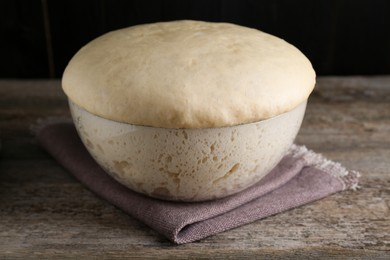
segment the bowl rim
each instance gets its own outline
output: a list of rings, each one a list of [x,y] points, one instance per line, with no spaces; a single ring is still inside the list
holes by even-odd
[[[308,98],[306,99],[302,102],[297,105],[297,106],[290,110],[269,118],[260,120],[258,121],[238,124],[234,125],[218,127],[195,128],[169,128],[146,125],[133,124],[114,120],[103,117],[99,115],[97,115],[88,111],[84,108],[74,102],[69,98],[68,99],[68,103],[72,111],[71,107],[74,106],[83,111],[89,114],[102,119],[116,123],[131,126],[150,128],[156,129],[173,130],[202,130],[221,129],[225,129],[238,127],[243,126],[248,126],[257,124],[265,122],[271,121],[274,119],[278,118],[295,110],[302,106],[305,106],[303,114],[304,113],[305,114],[306,107],[308,102]],[[73,117],[73,113],[71,113],[72,115],[72,119]]]

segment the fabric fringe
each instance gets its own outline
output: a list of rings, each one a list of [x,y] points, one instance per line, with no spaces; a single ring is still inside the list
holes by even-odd
[[[341,165],[342,164],[327,159],[322,155],[306,148],[305,146],[297,145],[293,144],[289,151],[290,154],[295,158],[301,158],[305,160],[308,164],[313,166],[339,179],[343,184],[343,190],[348,189],[356,190],[361,187],[358,185],[359,177],[362,175],[356,171],[349,171]]]

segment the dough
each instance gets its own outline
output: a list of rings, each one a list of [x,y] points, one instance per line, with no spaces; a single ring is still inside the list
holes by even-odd
[[[227,23],[216,23],[185,20],[139,25],[110,32],[86,44],[70,61],[63,75],[62,84],[64,91],[72,101],[89,112],[107,119],[131,124],[167,128],[208,128],[223,127],[253,122],[273,117],[293,109],[306,100],[315,86],[315,73],[309,60],[295,47],[281,39],[258,30]]]

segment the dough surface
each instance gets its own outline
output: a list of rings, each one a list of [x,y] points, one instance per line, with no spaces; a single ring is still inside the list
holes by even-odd
[[[62,78],[63,90],[72,101],[89,112],[107,119],[132,124],[168,128],[205,128],[222,127],[254,122],[273,117],[293,109],[306,100],[315,86],[315,73],[310,62],[298,49],[281,39],[261,31],[227,23],[215,23],[186,20],[139,25],[110,32],[92,41],[79,50],[69,63]]]

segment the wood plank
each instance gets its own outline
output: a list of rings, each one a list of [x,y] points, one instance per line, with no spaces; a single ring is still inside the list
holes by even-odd
[[[88,257],[111,258],[123,258],[128,257],[170,259],[207,258],[223,259],[232,258],[252,259],[261,257],[269,259],[286,258],[312,258],[331,257],[336,259],[359,258],[388,259],[390,255],[390,174],[390,110],[389,93],[390,77],[339,77],[319,78],[316,91],[310,100],[302,128],[296,141],[350,168],[362,172],[361,189],[357,191],[348,191],[328,197],[320,201],[219,234],[194,243],[178,246],[173,245],[160,235],[93,194],[75,180],[44,151],[37,144],[29,130],[29,126],[42,116],[69,116],[65,95],[61,91],[59,81],[0,81],[0,126],[3,143],[0,160],[0,258],[83,258]]]

